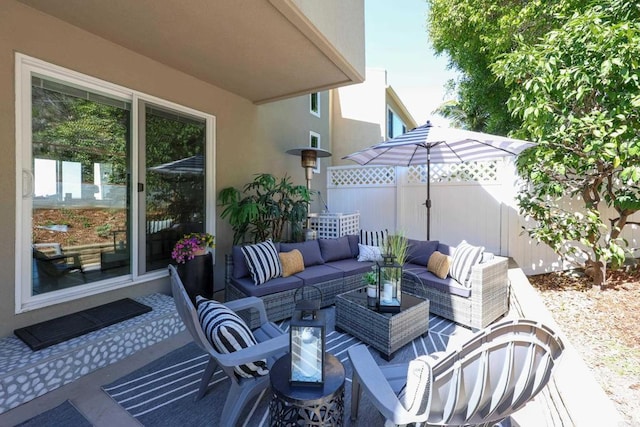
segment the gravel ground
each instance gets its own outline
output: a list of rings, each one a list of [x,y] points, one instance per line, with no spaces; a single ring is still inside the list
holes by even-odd
[[[615,404],[619,412],[623,415],[629,426],[640,426],[640,267],[628,267],[625,271],[609,272],[606,285],[602,290],[592,288],[588,280],[578,271],[530,276],[529,281],[540,294],[546,306],[594,374],[597,380]]]

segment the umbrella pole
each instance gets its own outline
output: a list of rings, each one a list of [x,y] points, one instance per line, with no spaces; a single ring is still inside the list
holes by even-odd
[[[431,207],[430,190],[430,156],[429,149],[428,147],[427,162],[427,201],[426,199],[425,204],[427,211],[427,240],[430,240],[430,211]]]

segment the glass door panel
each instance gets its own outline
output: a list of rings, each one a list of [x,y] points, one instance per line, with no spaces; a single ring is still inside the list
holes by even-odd
[[[171,252],[177,240],[187,233],[205,232],[205,199],[206,195],[205,174],[206,121],[183,113],[153,105],[145,104],[144,134],[146,182],[144,203],[145,223],[146,271],[165,269],[171,261]]]
[[[31,202],[33,268],[32,273],[32,296],[131,273],[129,248],[130,222],[130,210],[128,185],[131,138],[130,130],[131,116],[130,103],[34,75],[31,82],[32,120],[32,166],[34,187]]]

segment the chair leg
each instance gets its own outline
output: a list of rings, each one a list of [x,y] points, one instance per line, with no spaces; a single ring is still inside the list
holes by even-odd
[[[268,376],[253,380],[258,382],[254,384],[243,384],[241,385],[233,381],[229,390],[220,419],[226,425],[231,426],[235,426],[242,410],[250,399],[264,390],[269,385]]]
[[[352,377],[352,384],[351,407],[351,421],[355,421],[357,418],[359,408],[359,404],[361,395],[361,389],[360,382],[358,376],[354,374]]]
[[[206,393],[208,389],[209,383],[217,367],[217,363],[216,363],[214,358],[210,357],[207,365],[202,377],[197,395],[196,394],[195,401],[200,400]]]

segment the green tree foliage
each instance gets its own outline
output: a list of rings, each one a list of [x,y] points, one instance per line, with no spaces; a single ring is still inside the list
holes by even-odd
[[[41,158],[62,159],[82,163],[83,182],[93,182],[93,162],[108,162],[114,167],[108,181],[113,184],[125,184],[127,168],[125,155],[130,116],[129,111],[119,108],[71,96],[54,91],[33,87],[33,136],[34,154]]]
[[[586,10],[574,13],[565,18],[563,25],[548,32],[534,46],[521,40],[517,47],[498,61],[492,69],[506,84],[511,93],[507,105],[523,123],[521,136],[538,141],[539,145],[518,159],[518,169],[528,182],[527,190],[518,198],[522,211],[538,222],[529,232],[532,236],[548,244],[559,253],[584,259],[587,271],[597,284],[604,280],[607,261],[615,268],[624,260],[624,243],[620,238],[620,232],[629,222],[629,217],[640,209],[640,113],[640,10],[634,2],[614,1],[598,1]],[[584,209],[569,208],[560,201],[567,195],[582,200]],[[602,210],[606,207],[614,209],[616,213],[613,218],[603,217]]]
[[[466,123],[466,128],[504,135],[520,126],[519,117],[511,115],[505,105],[511,94],[503,81],[496,76],[491,66],[502,54],[512,51],[519,41],[526,43],[532,43],[551,29],[558,27],[561,13],[574,10],[584,6],[586,0],[536,0],[524,2],[520,0],[427,0],[429,4],[428,29],[430,39],[437,54],[446,53],[450,60],[450,66],[461,73],[461,80],[455,83],[455,88],[458,107],[465,112],[464,116],[475,121]]]

